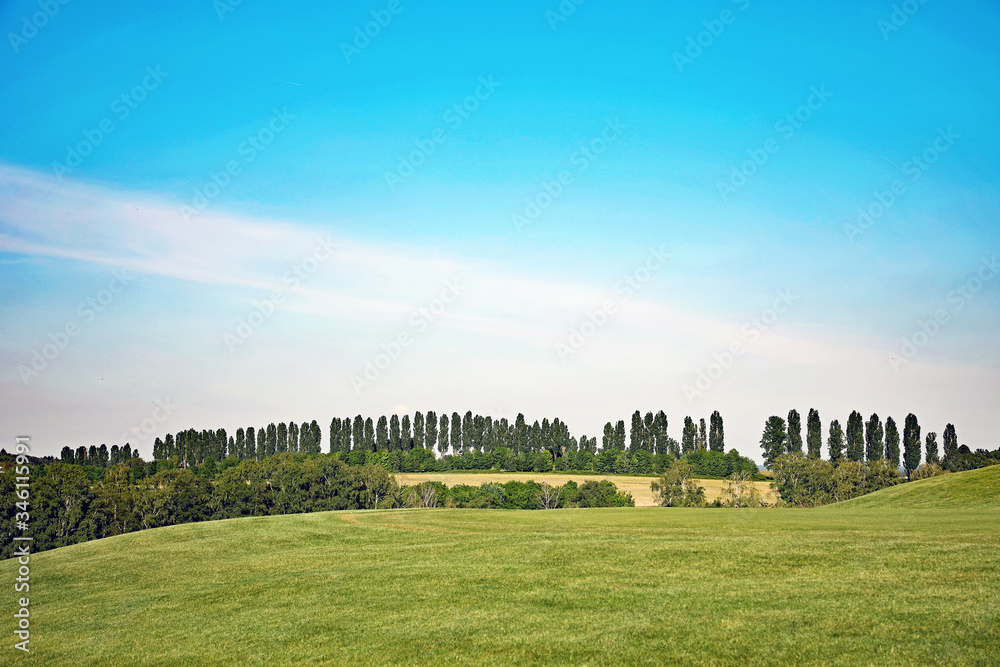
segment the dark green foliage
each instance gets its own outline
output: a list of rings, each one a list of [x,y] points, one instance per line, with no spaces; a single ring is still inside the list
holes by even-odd
[[[681,442],[681,454],[687,454],[696,450],[697,428],[693,420],[690,416],[685,416]]]
[[[884,433],[882,424],[877,414],[872,414],[866,425],[865,435],[866,447],[866,460],[870,462],[884,458],[885,454],[885,448],[883,442]]]
[[[786,504],[799,507],[809,507],[847,500],[902,482],[894,468],[881,459],[868,463],[851,461],[842,459],[836,464],[830,462],[804,457],[800,454],[787,454],[777,458],[773,467],[774,479],[772,486]]]
[[[904,423],[903,444],[903,465],[908,479],[918,467],[921,459],[921,439],[920,428],[916,416],[911,413],[907,415]]]
[[[714,411],[710,417],[709,434],[709,450],[721,453],[725,451],[724,434],[723,420],[719,411]]]
[[[900,464],[900,437],[896,423],[891,417],[887,417],[885,425],[885,450],[886,448],[885,458],[894,469],[898,468]]]
[[[937,434],[934,432],[930,432],[926,434],[925,443],[925,461],[929,464],[938,464],[940,463],[937,439]]]
[[[786,453],[786,443],[787,437],[785,420],[778,416],[770,416],[766,422],[760,443],[763,451],[764,462],[764,466],[771,467],[778,456]]]
[[[736,449],[732,449],[727,455],[714,451],[696,451],[682,457],[691,467],[692,474],[702,477],[716,478],[720,479],[729,477],[736,472],[747,472],[754,479],[762,480],[766,479],[760,474],[756,465],[751,459],[741,456]]]
[[[807,456],[812,459],[819,459],[821,456],[822,434],[822,425],[818,411],[810,408],[807,419],[807,429],[806,442]]]
[[[802,453],[803,445],[801,430],[801,423],[800,414],[793,408],[788,414],[786,449],[787,453]]]
[[[864,461],[864,432],[863,419],[860,413],[856,411],[852,411],[847,422],[846,437],[846,459],[853,461]]]
[[[696,449],[700,451],[707,450],[708,446],[707,435],[707,430],[705,421],[702,417],[699,421]]]
[[[943,434],[942,442],[944,454],[944,464],[946,468],[950,460],[956,456],[958,449],[958,444],[956,432],[954,424],[947,424]]]

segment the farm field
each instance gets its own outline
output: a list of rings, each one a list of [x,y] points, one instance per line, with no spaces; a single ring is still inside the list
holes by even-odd
[[[174,526],[94,541],[31,556],[31,663],[63,665],[446,664],[532,665],[537,664],[996,664],[1000,643],[1000,467],[917,482],[872,494],[866,501],[814,509],[755,510],[635,508],[522,511],[440,509],[339,512],[241,519]],[[13,581],[17,561],[0,562],[0,578]],[[10,620],[15,601],[12,593],[0,601],[0,612]],[[922,489],[933,499],[916,506]]]
[[[589,480],[609,480],[616,484],[619,490],[632,494],[637,507],[654,507],[656,503],[649,484],[658,478],[650,476],[638,476],[562,473],[473,472],[453,471],[444,473],[396,473],[395,476],[400,484],[418,484],[425,481],[440,481],[449,487],[459,484],[465,484],[476,486],[489,482],[503,483],[511,480],[524,481],[533,480],[540,483],[545,481],[552,485],[561,485],[572,479],[579,484]],[[706,479],[698,479],[697,483],[705,488],[706,501],[710,503],[722,494],[724,480]],[[757,482],[756,485],[766,503],[774,503],[776,499],[769,482]]]

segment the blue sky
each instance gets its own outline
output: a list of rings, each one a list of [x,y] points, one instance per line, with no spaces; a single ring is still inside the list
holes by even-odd
[[[925,3],[902,22],[890,2],[848,2],[816,7],[784,2],[582,3],[563,21],[551,21],[559,2],[449,3],[390,2],[223,5],[205,0],[156,9],[128,3],[68,3],[46,18],[36,2],[12,2],[0,9],[0,339],[1,438],[31,432],[42,451],[121,440],[162,401],[177,407],[156,432],[203,428],[429,409],[563,418],[578,436],[639,410],[665,409],[676,437],[684,415],[724,414],[729,445],[759,459],[758,438],[766,416],[817,407],[825,424],[854,410],[897,418],[915,412],[927,432],[954,421],[961,441],[993,449],[1000,382],[998,280],[991,263],[998,248],[1000,9],[988,2]],[[360,392],[351,379],[403,332],[414,341]],[[283,299],[252,335],[231,350],[226,338],[276,288]],[[70,322],[82,328],[35,376],[19,371]],[[609,298],[616,311],[569,356],[558,348]],[[412,318],[439,297],[457,275],[466,287],[425,329],[415,330]],[[696,396],[684,390],[735,342],[746,349]],[[632,295],[614,291],[661,249],[670,256]],[[325,243],[338,250],[296,282],[283,279]],[[765,332],[756,325],[783,289],[796,296]],[[392,19],[346,58],[344,49],[374,16]],[[78,306],[120,286],[93,320]],[[545,204],[529,226],[514,225],[531,201]],[[879,212],[864,231],[856,227],[859,208]],[[213,178],[226,183],[191,214]],[[403,177],[398,166],[415,153],[421,163]],[[131,431],[146,455],[151,435]],[[729,179],[747,164],[745,183]],[[67,155],[83,144],[78,164]]]

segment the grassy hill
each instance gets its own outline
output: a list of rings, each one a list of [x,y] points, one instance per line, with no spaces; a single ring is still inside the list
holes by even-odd
[[[842,503],[839,507],[870,508],[972,508],[985,507],[996,508],[1000,507],[1000,466],[992,466],[980,469],[928,478],[889,488]]]
[[[255,518],[175,526],[86,543],[31,556],[32,654],[25,662],[80,665],[431,664],[859,664],[995,664],[1000,646],[1000,508],[988,502],[924,509],[918,498],[903,495],[872,509],[851,502],[818,510],[751,510],[636,508],[546,511],[408,510],[328,513]],[[995,489],[995,470],[906,485],[938,501],[981,486]],[[0,600],[0,614],[11,620],[16,596],[9,590]],[[16,561],[0,562],[0,581],[14,581]],[[15,664],[22,656],[7,645],[3,664]]]

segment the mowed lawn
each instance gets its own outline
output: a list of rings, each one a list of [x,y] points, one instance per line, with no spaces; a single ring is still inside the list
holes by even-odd
[[[1000,507],[925,509],[890,506],[878,508],[763,509],[759,510],[639,508],[526,511],[438,509],[327,513],[244,519],[177,526],[121,536],[39,554],[31,558],[32,663],[65,665],[332,664],[498,665],[829,664],[998,664],[1000,652]],[[15,596],[8,586],[0,609],[10,628]],[[14,581],[16,561],[0,562],[0,581]],[[2,663],[15,664],[12,634]]]
[[[418,484],[425,481],[441,481],[449,487],[460,484],[476,486],[489,482],[525,481],[532,480],[539,483],[546,482],[552,485],[562,485],[571,479],[579,484],[589,480],[609,480],[616,484],[619,490],[632,494],[637,507],[654,507],[656,503],[650,484],[657,477],[590,474],[560,473],[474,472],[454,471],[442,473],[396,473],[395,476],[400,484]],[[724,480],[697,479],[696,483],[705,488],[706,501],[710,503],[722,495]],[[757,482],[756,485],[766,502],[774,503],[776,499],[769,482]]]

